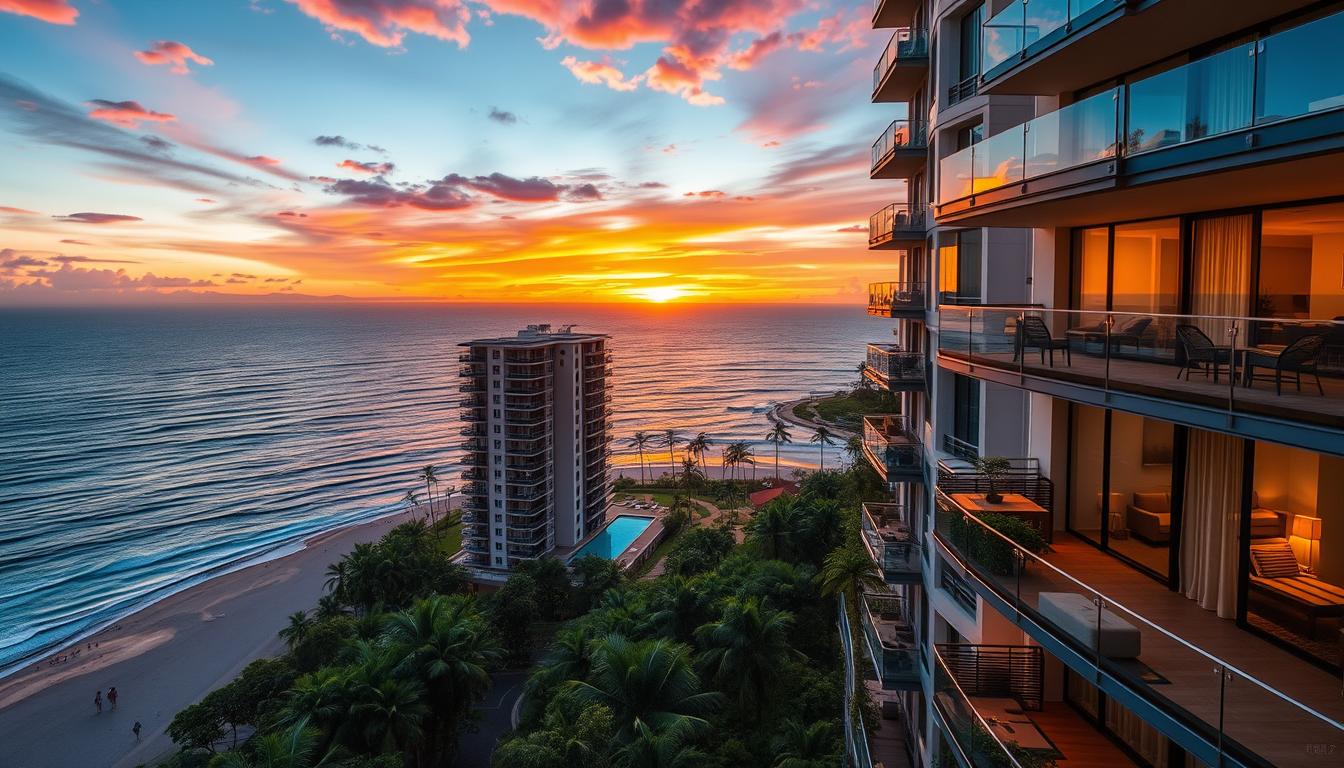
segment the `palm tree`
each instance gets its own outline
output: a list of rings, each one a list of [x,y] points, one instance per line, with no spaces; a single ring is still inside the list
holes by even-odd
[[[669,451],[670,464],[669,465],[669,473],[673,475],[675,480],[677,462],[674,448],[684,442],[676,430],[668,428],[664,433],[664,442]]]
[[[814,443],[818,443],[820,448],[820,470],[824,472],[824,457],[825,445],[834,444],[834,435],[825,425],[818,425],[815,429],[809,441]]]
[[[701,616],[706,602],[705,596],[685,578],[677,574],[669,574],[655,582],[658,586],[655,591],[656,599],[653,604],[661,607],[649,617],[649,623],[661,636],[680,642],[689,642],[697,625],[697,618]]]
[[[710,444],[710,438],[704,431],[700,432],[686,444],[686,452],[692,456],[700,466],[704,470],[703,457]]]
[[[346,580],[349,573],[348,561],[344,557],[328,566],[325,575],[327,576],[324,586],[331,594],[343,600],[346,587]]]
[[[791,435],[785,423],[781,421],[776,423],[769,433],[765,437],[766,440],[774,444],[775,456],[775,477],[776,481],[780,481],[779,466],[780,444],[792,443]]]
[[[780,731],[772,741],[772,768],[822,768],[835,765],[840,756],[833,751],[836,741],[831,722],[822,721],[806,724],[789,718],[781,723]]]
[[[419,477],[426,485],[427,498],[429,506],[429,514],[431,525],[435,522],[434,511],[434,497],[432,487],[437,484],[438,480],[436,473],[437,469],[434,465],[430,464],[422,468]]]
[[[862,459],[863,451],[863,438],[859,435],[855,434],[850,436],[846,441],[844,447],[845,452],[849,459],[851,466],[857,466]]]
[[[284,731],[257,736],[249,744],[252,751],[250,755],[238,750],[229,751],[213,759],[210,764],[221,768],[316,768],[327,764],[335,754],[335,748],[318,757],[322,736],[320,729],[313,727],[304,719]]]
[[[421,741],[425,734],[422,723],[430,714],[430,708],[426,705],[424,688],[416,681],[392,677],[382,679],[375,685],[362,688],[358,700],[351,708],[351,715],[363,724],[362,735],[364,743],[375,753],[396,753]]]
[[[793,505],[786,500],[776,499],[767,504],[750,519],[746,526],[747,533],[761,546],[767,559],[782,559],[783,555],[793,549],[791,545],[796,532],[798,516]]]
[[[724,600],[721,620],[701,626],[695,634],[698,643],[704,649],[700,656],[700,666],[725,691],[737,691],[741,714],[752,719],[758,711],[757,703],[765,700],[765,695],[779,676],[783,662],[790,657],[805,658],[788,643],[788,636],[793,624],[793,614],[763,607],[757,597],[742,599],[731,597]]]
[[[289,624],[279,632],[279,636],[284,639],[290,652],[305,639],[313,626],[315,622],[305,611],[297,611],[288,616]]]
[[[640,723],[635,730],[635,737],[617,749],[612,755],[612,765],[616,768],[693,768],[704,764],[707,755],[686,743],[694,737],[693,729],[683,726],[670,728],[660,732]]]
[[[736,480],[736,471],[741,462],[743,455],[743,449],[745,444],[741,442],[735,442],[726,446],[723,450],[723,462],[725,466],[731,468],[730,480]]]
[[[694,487],[699,485],[706,479],[703,473],[693,459],[684,456],[681,461],[682,466],[679,474],[681,483],[687,487]]]
[[[755,454],[749,443],[741,442],[739,452],[739,463],[748,464],[752,467],[752,481],[755,482],[755,476],[757,463],[755,459]]]
[[[323,667],[311,673],[303,675],[296,679],[286,695],[285,702],[278,721],[281,726],[306,726],[310,721],[325,729],[337,730],[335,727],[348,711],[347,698],[348,688],[346,671],[333,667]]]
[[[657,734],[673,727],[699,731],[709,726],[703,716],[716,708],[720,700],[720,694],[702,691],[700,680],[690,663],[688,648],[662,639],[634,642],[621,635],[611,634],[597,641],[591,652],[592,667],[588,681],[570,681],[570,691],[583,704],[601,704],[612,711],[618,730],[618,742],[631,741],[644,727]]]
[[[819,586],[823,594],[834,596],[843,594],[850,605],[855,605],[859,591],[878,590],[885,588],[885,583],[876,563],[860,545],[853,543],[837,548],[828,554],[818,575]]]
[[[642,431],[637,431],[627,442],[628,445],[637,449],[639,457],[641,473],[641,485],[646,485],[645,474],[645,464],[644,455],[645,449],[653,440],[652,436]]]

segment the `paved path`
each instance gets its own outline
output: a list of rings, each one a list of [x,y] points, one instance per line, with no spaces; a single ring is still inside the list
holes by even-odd
[[[490,768],[492,754],[501,737],[512,728],[512,713],[522,694],[529,671],[515,672],[501,672],[492,676],[492,686],[477,709],[480,716],[474,727],[464,730],[460,736],[457,756],[453,764],[459,768]]]
[[[708,501],[694,498],[690,500],[709,512],[708,517],[702,518],[693,514],[692,525],[716,526],[728,513]],[[657,561],[640,580],[652,580],[666,573],[666,555]],[[746,537],[740,525],[733,528],[734,537],[737,544],[741,544]],[[739,509],[740,514],[750,518],[752,510],[744,507]],[[645,500],[650,500],[651,496],[645,494]]]

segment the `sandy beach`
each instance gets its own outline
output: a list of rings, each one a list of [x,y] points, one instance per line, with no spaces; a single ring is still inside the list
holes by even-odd
[[[96,635],[49,656],[66,655],[70,660],[51,667],[44,658],[0,681],[0,764],[8,768],[129,768],[152,760],[175,748],[165,731],[174,714],[234,677],[249,661],[277,653],[284,647],[277,634],[293,611],[312,608],[322,594],[326,567],[360,542],[375,540],[413,514],[406,512],[314,537],[299,552],[214,578],[178,593],[125,618]],[[97,714],[93,702],[94,692],[115,686],[121,696],[115,712],[105,700],[102,714]],[[138,744],[130,728],[138,720],[143,728]]]

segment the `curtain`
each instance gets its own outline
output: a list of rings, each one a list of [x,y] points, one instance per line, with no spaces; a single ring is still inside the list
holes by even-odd
[[[1235,618],[1236,608],[1243,453],[1242,441],[1238,438],[1191,428],[1187,440],[1187,458],[1181,530],[1180,577],[1182,593],[1206,610],[1215,610],[1220,618]]]
[[[1193,243],[1191,312],[1195,315],[1246,317],[1250,314],[1250,300],[1252,233],[1252,217],[1250,213],[1232,216],[1198,219],[1194,222]],[[1194,322],[1209,336],[1215,345],[1226,346],[1231,344],[1230,330],[1234,324],[1228,321],[1207,319]],[[1238,328],[1241,343],[1245,343],[1246,328]]]
[[[1106,711],[1106,726],[1113,734],[1137,753],[1146,763],[1154,768],[1166,768],[1167,763],[1168,739],[1151,725],[1113,699],[1108,699]]]
[[[1255,58],[1249,55],[1253,43],[1233,48],[1186,65],[1187,81],[1187,117],[1184,136],[1188,140],[1214,135],[1250,126],[1252,117]]]

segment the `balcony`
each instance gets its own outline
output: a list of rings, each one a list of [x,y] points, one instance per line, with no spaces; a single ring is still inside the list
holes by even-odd
[[[872,21],[873,29],[889,28],[909,25],[921,4],[920,0],[875,0]]]
[[[922,319],[927,311],[925,284],[921,281],[890,282],[870,283],[868,287],[869,300],[867,310],[868,314],[883,317],[913,319]]]
[[[921,547],[918,536],[912,529],[910,512],[903,505],[869,502],[862,504],[861,527],[861,538],[868,553],[882,570],[885,580],[890,584],[907,583],[921,583],[922,574]]]
[[[938,360],[942,367],[979,378],[1092,405],[1113,408],[1195,427],[1272,439],[1316,451],[1344,456],[1344,323],[1335,321],[1053,310],[1023,307],[939,307],[940,324]],[[1207,343],[1211,351],[1196,351]]]
[[[905,417],[889,415],[863,416],[863,451],[870,464],[884,480],[890,483],[910,481],[921,481],[923,477],[923,447],[915,431]]]
[[[1344,162],[1344,67],[1321,66],[1332,59],[1344,34],[1344,13],[1337,13],[1095,95],[995,135],[941,160],[937,210],[939,223],[956,226],[1061,227],[1171,215],[1188,211],[1246,207],[1274,202],[1338,195]]]
[[[927,126],[923,120],[896,120],[891,123],[872,147],[870,179],[908,179],[924,167],[927,159]]]
[[[1142,3],[1120,0],[1016,0],[985,21],[982,30],[982,91],[997,94],[1052,94],[1070,92],[1111,79],[1312,4],[1307,0],[1277,0],[1271,4],[1256,0],[1224,0],[1213,7],[1200,0],[1162,0]]]
[[[926,30],[906,27],[896,29],[873,70],[873,83],[872,102],[879,103],[910,102],[927,77],[929,68],[928,37]]]
[[[923,390],[925,386],[926,358],[922,352],[909,352],[896,345],[869,343],[867,348],[863,371],[865,378],[881,388],[894,392]]]
[[[1058,659],[1163,732],[1205,764],[1273,765],[1286,768],[1319,765],[1321,758],[1302,745],[1340,743],[1344,736],[1339,678],[1254,635],[1080,540],[1061,536],[1044,555],[1031,554],[940,493],[937,497],[935,541],[968,571],[973,588],[981,598]],[[1122,631],[1127,642],[1116,640]],[[1124,595],[1123,604],[1112,595]]]
[[[862,632],[876,676],[885,690],[917,690],[920,684],[919,642],[904,598],[891,593],[864,592],[858,606]]]
[[[905,250],[923,245],[926,233],[926,208],[912,208],[907,204],[891,204],[871,215],[869,225],[869,250]]]

